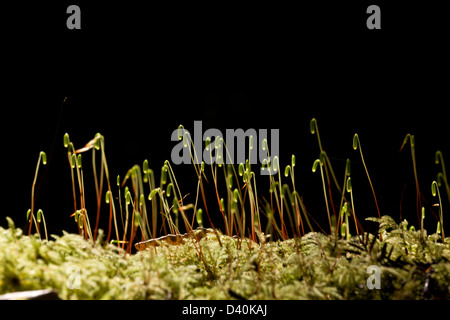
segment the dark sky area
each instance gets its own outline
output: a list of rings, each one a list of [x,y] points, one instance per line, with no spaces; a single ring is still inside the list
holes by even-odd
[[[47,166],[40,169],[36,194],[36,208],[43,208],[51,234],[73,229],[70,172],[62,137],[67,131],[76,147],[81,147],[99,132],[105,136],[107,158],[112,177],[123,176],[130,167],[147,159],[157,174],[176,143],[170,140],[172,131],[180,124],[193,131],[194,120],[201,120],[205,129],[280,129],[280,157],[282,168],[289,163],[291,154],[297,155],[296,184],[310,213],[326,224],[326,215],[320,176],[311,172],[312,164],[319,154],[316,136],[309,134],[309,122],[314,116],[318,121],[322,142],[341,182],[346,158],[351,159],[356,212],[362,220],[377,213],[359,153],[351,148],[353,135],[358,132],[382,213],[392,215],[398,222],[401,216],[417,226],[414,177],[409,146],[398,153],[406,133],[415,134],[418,171],[420,186],[429,202],[435,203],[429,188],[440,168],[434,163],[435,150],[442,150],[445,160],[450,156],[448,121],[449,92],[448,29],[443,20],[443,12],[431,5],[419,7],[379,2],[382,12],[382,30],[368,30],[365,25],[367,4],[356,1],[344,4],[320,4],[295,7],[276,4],[205,6],[171,5],[143,7],[126,3],[97,5],[79,2],[82,15],[82,30],[67,30],[66,3],[12,7],[4,24],[2,42],[2,155],[3,209],[0,213],[0,225],[7,225],[4,216],[12,216],[19,227],[25,226],[25,213],[30,206],[31,188],[39,152],[45,151],[49,159]],[[190,166],[175,166],[185,193],[195,194],[195,172]],[[261,177],[260,193],[268,197],[266,178]],[[91,171],[86,168],[86,184],[92,182]],[[429,215],[430,228],[435,228],[436,220]],[[445,209],[449,203],[442,188]]]

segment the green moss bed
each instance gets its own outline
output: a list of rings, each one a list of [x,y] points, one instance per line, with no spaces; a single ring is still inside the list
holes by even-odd
[[[272,241],[260,233],[258,243],[219,234],[221,246],[214,233],[209,233],[197,243],[194,239],[188,239],[183,245],[164,245],[131,255],[113,245],[103,242],[101,232],[96,242],[87,241],[77,234],[65,233],[61,236],[53,236],[49,242],[40,240],[38,236],[27,236],[7,217],[9,228],[0,228],[0,294],[12,292],[50,288],[62,299],[290,299],[450,299],[450,237],[442,244],[439,234],[426,235],[407,227],[406,221],[397,224],[391,217],[385,215],[381,220],[381,239],[370,234],[345,240],[334,241],[329,236],[319,233],[309,233],[301,238],[282,241]],[[369,289],[369,282],[374,283],[368,266],[379,267],[379,288]]]

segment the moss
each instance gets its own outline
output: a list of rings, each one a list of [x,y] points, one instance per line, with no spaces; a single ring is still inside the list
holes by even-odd
[[[78,235],[65,233],[61,237],[55,236],[47,242],[35,236],[26,236],[10,221],[8,229],[0,228],[0,293],[47,288],[54,288],[61,299],[448,299],[450,295],[450,246],[437,242],[436,236],[421,236],[419,232],[406,230],[383,216],[390,224],[389,228],[383,228],[383,241],[366,234],[360,238],[335,241],[320,233],[309,233],[301,239],[291,239],[283,241],[262,241],[258,244],[244,239],[233,238],[220,234],[221,246],[212,232],[196,243],[192,238],[182,245],[165,245],[131,255],[99,239],[94,243],[87,241]],[[368,289],[366,283],[369,275],[366,268],[370,265],[379,265],[381,273],[381,289]]]

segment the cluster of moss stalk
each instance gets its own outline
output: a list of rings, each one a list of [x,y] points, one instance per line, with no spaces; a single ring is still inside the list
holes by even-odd
[[[113,186],[106,158],[104,137],[99,133],[82,148],[76,149],[66,133],[64,140],[72,183],[73,215],[79,235],[67,234],[49,239],[42,209],[35,213],[34,191],[40,164],[47,164],[45,152],[40,153],[31,192],[31,207],[27,214],[27,235],[9,219],[9,229],[0,229],[0,293],[37,288],[54,288],[61,298],[187,299],[192,298],[221,299],[301,299],[448,298],[450,290],[449,239],[445,237],[440,189],[445,188],[450,204],[450,191],[442,152],[436,151],[436,163],[443,168],[431,185],[433,196],[437,198],[439,211],[436,232],[429,235],[423,224],[427,208],[422,205],[423,196],[417,176],[414,135],[407,134],[401,148],[410,143],[414,171],[419,229],[408,228],[406,220],[397,224],[391,217],[381,215],[374,188],[364,158],[358,133],[354,135],[353,148],[359,150],[371,189],[378,216],[370,219],[379,225],[375,236],[364,231],[355,210],[350,163],[348,159],[341,183],[334,171],[330,159],[322,146],[317,120],[312,118],[309,131],[318,138],[319,154],[312,167],[312,172],[319,172],[329,228],[321,227],[308,211],[296,187],[294,154],[284,171],[285,178],[290,178],[290,184],[283,181],[278,156],[271,156],[267,141],[260,146],[268,153],[262,169],[270,171],[268,196],[260,197],[257,189],[256,178],[249,158],[237,166],[221,164],[229,153],[222,137],[211,137],[206,140],[206,148],[210,153],[211,165],[199,164],[190,133],[180,125],[178,135],[191,157],[197,183],[195,197],[189,204],[181,191],[170,162],[164,161],[158,182],[147,160],[130,168],[123,178],[118,175]],[[205,216],[211,232],[201,240],[191,235],[183,245],[164,245],[133,255],[133,243],[183,231],[195,235],[193,230],[204,225]],[[82,154],[92,152],[91,156],[97,203],[95,222],[88,214],[84,184],[84,169]],[[367,266],[378,265],[381,271],[381,290],[372,290],[367,287]],[[103,202],[109,207],[109,221],[104,234],[99,225]],[[213,224],[212,201],[217,203],[223,222],[221,230]],[[214,200],[205,197],[205,181],[211,181],[215,192]],[[82,284],[75,288],[66,282],[74,275]],[[249,156],[253,147],[253,138],[249,138]],[[46,269],[59,276],[47,276]],[[41,224],[44,230],[45,241],[42,236]]]

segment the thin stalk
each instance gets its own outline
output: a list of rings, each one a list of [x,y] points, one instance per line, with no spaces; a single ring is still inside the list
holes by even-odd
[[[104,137],[100,135],[100,141],[102,156],[102,163],[103,161],[105,175],[107,179],[108,190],[111,194],[111,198],[114,199],[112,192],[110,181],[109,172],[106,158],[105,151]],[[119,235],[117,223],[116,213],[114,201],[110,201],[110,212],[109,227],[107,239],[108,243],[110,238],[111,232],[111,222],[112,218],[114,219],[114,223],[116,235],[116,239],[119,239]]]
[[[421,199],[421,193],[419,185],[417,170],[416,160],[415,153],[415,140],[414,135],[412,135],[408,133],[405,137],[405,138],[399,152],[401,152],[403,148],[406,144],[409,140],[410,141],[411,149],[411,153],[413,166],[414,174],[416,189],[416,202],[417,216],[419,223],[421,220],[420,215],[420,211],[422,206]]]
[[[355,210],[353,198],[353,194],[352,190],[351,179],[349,176],[347,180],[347,184],[346,186],[347,192],[349,192],[351,197],[351,201],[352,207],[353,217],[355,225],[355,228],[358,236],[359,236],[359,232],[357,222]],[[347,225],[348,228],[348,221],[346,221]]]
[[[275,198],[277,203],[281,222],[281,230],[283,235],[283,239],[288,239],[288,235],[286,227],[284,220],[283,197],[281,178],[280,168],[279,164],[279,160],[277,156],[274,156],[273,160],[272,169],[276,172],[274,173],[278,173],[278,179],[279,199],[277,193],[273,192],[275,194]]]
[[[126,242],[127,233],[128,229],[129,213],[129,205],[131,202],[131,195],[129,191],[125,194],[126,201],[125,206],[126,213],[125,222],[125,224],[123,237],[122,244],[122,249],[124,249],[124,246]],[[133,206],[133,213],[134,211],[134,204],[132,204]]]
[[[286,239],[288,236],[286,231],[286,227],[284,222],[283,203],[282,193],[281,186],[281,176],[279,170],[280,170],[278,158],[279,157],[275,156],[271,160],[270,151],[268,147],[267,139],[262,140],[262,149],[267,152],[267,160],[263,162],[263,169],[265,166],[269,173],[269,184],[270,196],[270,208],[271,212],[275,212],[274,208],[273,199],[274,196],[280,218],[281,226],[281,238]],[[274,176],[278,171],[278,182],[276,182]],[[278,184],[279,188],[279,194],[275,192]],[[276,224],[274,216],[271,220]]]
[[[40,216],[42,217],[44,228],[46,240],[48,243],[48,235],[46,225],[45,217],[42,210],[40,210],[40,214],[41,212]],[[38,221],[39,223],[39,220]]]
[[[349,177],[351,172],[351,167],[349,158],[348,160],[347,158],[346,165],[344,176],[344,180],[342,190],[346,190],[347,177]],[[337,223],[337,227],[336,231],[338,231],[338,228],[341,226],[342,222],[341,215],[339,215],[339,219]],[[344,192],[341,196],[340,206],[338,207],[342,208],[344,204]]]
[[[331,176],[338,191],[341,195],[344,193],[344,190],[340,188],[340,187],[333,169],[329,158],[324,150],[322,146],[317,120],[314,117],[310,122],[310,130],[311,134],[316,134],[319,146],[320,154],[324,155],[322,161],[324,164],[324,169],[328,187],[328,191],[331,203],[333,203],[331,188],[331,184],[329,175],[331,174]],[[332,206],[333,214],[336,222],[337,220],[336,212],[333,205]]]
[[[41,160],[44,165],[47,163],[47,158],[45,152],[41,151],[39,155],[34,177],[32,185],[31,196],[31,211],[30,215],[29,226],[28,235],[30,235],[33,222],[34,212],[34,197],[35,187],[37,179],[39,168],[41,162]],[[36,227],[39,235],[39,225],[38,223]]]
[[[358,134],[355,134],[353,140],[353,146],[354,150],[358,149],[359,146],[359,148],[361,157],[364,168],[372,191],[376,207],[378,214],[378,218],[381,219],[381,215],[376,196],[372,182],[366,165],[365,163],[361,145],[360,140]],[[353,202],[352,204],[353,211],[354,211]],[[381,234],[379,234],[380,240],[381,238]],[[379,223],[379,228],[380,226],[380,221]],[[356,224],[356,219],[355,222]]]
[[[73,212],[76,212],[77,210],[76,193],[74,177],[73,168],[74,170],[74,165],[72,162],[72,153],[75,149],[72,142],[70,142],[69,134],[65,132],[64,139],[64,147],[67,148],[67,153],[69,164],[71,168],[71,172],[72,190],[73,194],[74,210]]]
[[[439,214],[441,231],[442,243],[445,244],[444,223],[443,225],[442,203],[439,188],[438,183],[435,181],[433,181],[432,184],[432,195],[435,196],[437,195],[439,200]]]
[[[317,167],[319,164],[320,168],[321,176],[323,188],[324,196],[327,212],[328,220],[329,222],[330,234],[332,234],[332,226],[331,219],[328,202],[327,196],[326,187],[323,170],[322,167],[323,167],[323,163],[321,159],[323,158],[321,155],[320,159],[316,159],[313,165],[312,171],[315,172],[316,172]]]
[[[102,201],[101,196],[102,198],[103,183],[103,179],[104,165],[102,161],[101,163],[100,174],[100,185],[99,185],[97,176],[96,163],[96,151],[97,147],[92,148],[92,163],[94,179],[97,201],[97,208],[96,221],[94,231],[94,242],[97,237],[98,230],[100,217],[101,205]],[[98,138],[95,143],[98,147]]]
[[[75,151],[78,154],[89,150],[95,147],[101,149],[101,160],[104,170],[105,175],[107,180],[108,190],[111,194],[111,198],[114,199],[111,187],[108,166],[106,158],[104,138],[101,134],[97,133],[95,137],[91,140],[82,148]],[[117,223],[115,206],[114,201],[110,201],[109,227],[108,230],[107,241],[109,243],[112,229],[112,222],[114,219],[114,223],[116,235],[116,239],[120,239],[119,235]]]
[[[74,171],[75,164],[72,163],[72,152],[69,151],[68,154],[69,166],[70,164],[71,170],[70,169],[71,174],[72,188],[74,207],[74,212],[78,211],[77,210],[76,190],[75,184]],[[72,146],[72,150],[74,150],[73,148],[73,144],[71,144]]]
[[[152,231],[148,230],[150,234],[150,237],[154,238],[156,237],[157,229],[157,221],[158,215],[157,206],[157,202],[152,200],[154,200],[155,199],[151,199],[152,203]],[[150,189],[152,191],[155,187],[155,181],[154,174],[153,170],[149,169],[148,170],[148,181]]]
[[[296,218],[294,215],[294,220],[289,204],[293,207],[291,208],[295,210],[295,205],[293,199],[295,198],[293,197],[289,187],[286,183],[283,186],[283,200],[285,204],[286,210],[290,224],[292,233],[295,237],[296,234],[299,238],[302,235],[298,233],[300,231],[298,230],[297,229]]]
[[[293,188],[292,194],[294,198],[294,206],[296,215],[295,216],[296,220],[297,234],[300,238],[302,233],[305,234],[303,220],[301,216],[300,211],[302,211],[308,225],[308,226],[312,232],[313,230],[310,222],[302,200],[298,193],[296,189],[295,182],[295,175],[294,171],[295,165],[295,157],[296,156],[292,155],[291,160],[291,165],[286,166],[285,171],[285,178],[290,174]],[[302,230],[300,233],[300,226]]]
[[[446,189],[447,197],[450,204],[450,186],[448,182],[447,176],[446,169],[443,156],[441,151],[439,150],[436,152],[435,159],[436,164],[441,164],[442,172],[441,174],[438,174],[438,184],[442,179],[444,182],[444,184]]]
[[[349,212],[348,208],[348,204],[349,203],[345,202],[341,209],[340,219],[343,220],[345,219],[345,222],[342,223],[340,227],[341,229],[341,234],[342,238],[345,234],[345,238],[348,242],[350,235],[348,218]],[[344,233],[343,231],[344,228]]]
[[[422,237],[424,236],[424,232],[423,221],[425,218],[425,207],[422,207],[421,222],[421,226],[420,233]]]
[[[286,166],[285,171],[285,177],[288,177],[290,172],[291,176],[291,180],[293,189],[293,192],[289,196],[292,205],[295,213],[294,220],[295,220],[295,224],[293,228],[293,233],[300,237],[304,232],[303,224],[302,219],[300,213],[299,206],[296,195],[297,194],[295,186],[294,172],[295,162],[295,158],[293,155],[292,158],[293,159],[291,162],[292,166],[290,165]],[[300,225],[302,228],[302,233],[300,231]],[[292,194],[295,195],[292,197]]]

